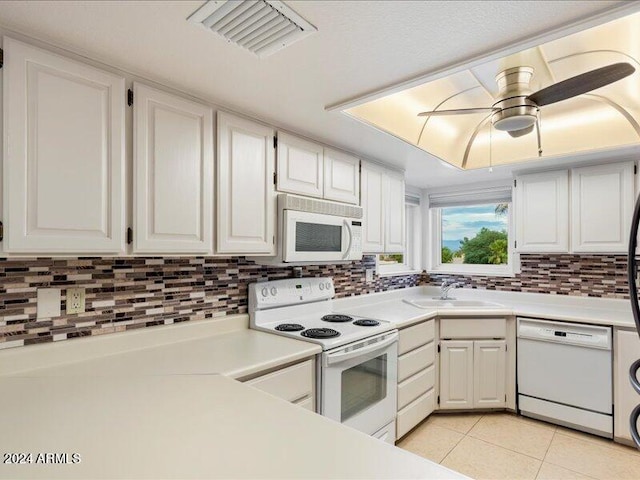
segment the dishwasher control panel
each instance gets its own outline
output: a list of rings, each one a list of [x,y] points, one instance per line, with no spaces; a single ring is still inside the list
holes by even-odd
[[[519,317],[518,322],[517,334],[518,338],[526,338],[535,340],[562,343],[586,347],[610,350],[612,341],[611,328],[591,325],[570,323],[566,322],[557,322]]]

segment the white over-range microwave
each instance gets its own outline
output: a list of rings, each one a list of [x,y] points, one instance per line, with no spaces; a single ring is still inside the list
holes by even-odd
[[[257,257],[252,259],[259,263],[278,264],[315,264],[344,262],[362,259],[362,207],[318,200],[286,194],[278,194],[278,213],[277,255],[273,257]]]

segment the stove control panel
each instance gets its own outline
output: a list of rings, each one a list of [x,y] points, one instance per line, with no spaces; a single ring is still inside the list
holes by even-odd
[[[335,294],[334,284],[332,278],[328,277],[306,277],[254,283],[249,285],[249,310],[253,311],[293,305],[333,298]]]

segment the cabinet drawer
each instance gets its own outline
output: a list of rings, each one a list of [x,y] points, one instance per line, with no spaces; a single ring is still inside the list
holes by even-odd
[[[418,397],[434,387],[435,383],[435,366],[432,365],[405,380],[398,385],[398,392],[397,396],[398,410],[400,410]]]
[[[401,355],[412,350],[433,340],[435,335],[435,320],[431,320],[400,330],[399,333],[398,354]]]
[[[435,342],[430,343],[399,357],[398,362],[398,381],[400,382],[420,371],[433,364],[435,360]]]
[[[396,439],[398,439],[404,435],[430,414],[433,412],[435,406],[434,399],[434,389],[432,389],[427,392],[398,412],[396,423]]]
[[[486,318],[460,319],[450,318],[450,319],[440,319],[440,338],[446,339],[465,338],[506,338],[506,318]]]
[[[245,383],[261,390],[288,401],[295,401],[307,396],[312,396],[313,392],[313,361],[309,360],[302,363],[285,368],[246,382]]]

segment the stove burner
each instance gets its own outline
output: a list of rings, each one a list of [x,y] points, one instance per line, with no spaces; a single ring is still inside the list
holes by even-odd
[[[361,319],[353,322],[354,325],[368,327],[372,327],[380,325],[380,322],[372,319]]]
[[[280,324],[275,327],[275,330],[288,332],[304,330],[304,328],[301,324],[283,323],[285,324]]]
[[[322,320],[328,322],[333,322],[338,323],[345,322],[349,322],[353,320],[353,317],[346,315],[334,314],[330,314],[322,317]]]
[[[330,338],[339,336],[341,334],[337,331],[329,328],[314,328],[305,330],[300,334],[309,338]]]

